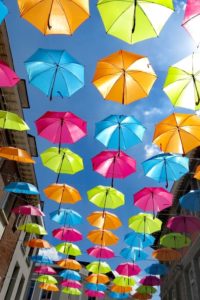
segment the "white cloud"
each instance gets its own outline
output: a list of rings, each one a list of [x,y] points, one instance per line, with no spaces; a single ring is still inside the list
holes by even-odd
[[[39,251],[39,255],[43,255],[48,257],[50,259],[54,261],[57,261],[62,259],[62,256],[58,253],[54,247],[53,247],[49,249],[40,249]]]
[[[164,112],[160,109],[156,107],[151,108],[153,109],[147,110],[146,110],[143,112],[144,116],[148,117],[149,116],[154,117],[152,116],[158,115],[162,115],[163,113]]]
[[[156,145],[152,144],[151,145],[147,144],[147,146],[146,144],[144,148],[145,152],[145,156],[147,160],[149,158],[160,153],[160,150]]]
[[[186,5],[185,1],[181,0],[175,0],[174,3],[175,9],[178,14],[185,10]]]

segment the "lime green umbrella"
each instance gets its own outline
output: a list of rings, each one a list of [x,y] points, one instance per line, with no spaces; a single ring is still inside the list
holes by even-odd
[[[30,233],[32,233],[40,235],[47,235],[47,233],[44,227],[35,223],[28,223],[24,224],[18,227],[17,230],[24,231]]]
[[[107,33],[108,33],[131,44],[150,38],[157,37],[168,19],[173,12],[174,8],[173,4],[173,0],[106,0],[99,0],[97,6],[104,24]]]
[[[161,237],[160,241],[160,245],[164,246],[168,248],[171,248],[180,249],[184,247],[188,247],[190,245],[191,241],[189,238],[184,235],[180,233],[170,233]]]
[[[124,199],[124,194],[112,187],[99,185],[100,186],[97,186],[88,191],[87,192],[88,198],[90,202],[101,208],[105,208],[114,209],[124,205],[125,200]]]
[[[200,110],[200,62],[199,64],[200,58],[200,52],[196,52],[175,64],[169,67],[167,76],[164,85],[163,89],[168,96],[170,100],[174,106],[182,107],[195,110]]]
[[[111,270],[110,266],[105,262],[95,261],[91,263],[86,266],[86,269],[90,272],[97,274],[104,274],[110,272]]]
[[[62,289],[62,291],[63,293],[71,295],[77,296],[82,294],[80,290],[76,288],[66,288],[68,287]]]
[[[42,275],[37,278],[36,279],[37,282],[52,284],[57,284],[58,282],[55,277],[54,277],[50,275]]]
[[[11,112],[0,110],[0,128],[7,129],[16,130],[21,131],[28,130],[30,129],[23,119],[21,118],[16,114]]]
[[[114,284],[117,285],[125,287],[126,286],[134,286],[135,284],[135,280],[133,278],[125,276],[117,276],[119,277],[115,277],[115,279],[113,281]]]
[[[145,239],[145,234],[150,234],[160,230],[161,229],[162,221],[161,221],[157,218],[156,218],[151,214],[140,213],[136,215],[131,217],[128,222],[130,228],[140,233],[144,233],[144,237]]]
[[[157,292],[157,289],[152,286],[148,286],[143,285],[139,286],[136,290],[138,293],[143,294],[153,294]]]
[[[78,256],[82,254],[82,253],[79,247],[76,245],[72,243],[68,243],[67,242],[59,244],[54,248],[59,252],[67,255]]]

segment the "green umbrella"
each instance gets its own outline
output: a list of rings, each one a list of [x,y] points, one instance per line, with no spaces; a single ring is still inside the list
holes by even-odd
[[[42,275],[37,278],[36,279],[37,282],[52,284],[57,284],[58,282],[53,276],[49,275]]]
[[[200,110],[200,63],[199,65],[200,57],[200,53],[198,52],[185,58],[177,63],[173,65],[169,68],[166,80],[164,84],[164,88],[163,89],[168,96],[170,100],[174,106],[182,107],[195,110]]]
[[[161,221],[157,218],[156,218],[151,214],[140,213],[136,215],[131,217],[128,222],[130,228],[140,233],[144,233],[144,237],[145,239],[145,234],[150,234],[160,230],[161,229],[162,221]]]
[[[68,287],[64,288],[63,287],[62,292],[66,294],[73,295],[77,296],[82,294],[80,290],[76,288],[66,288]]]
[[[161,237],[160,241],[160,245],[161,245],[168,248],[173,248],[178,249],[189,246],[191,242],[191,240],[189,238],[182,234],[178,233],[170,233]]]
[[[72,243],[68,243],[67,242],[59,244],[54,248],[59,252],[67,255],[78,256],[82,254],[82,253],[79,247],[76,245]]]
[[[132,278],[125,276],[117,276],[119,277],[115,277],[115,279],[113,281],[114,284],[125,287],[126,286],[134,286],[135,284],[135,280]]]
[[[97,186],[88,191],[87,192],[88,198],[90,202],[101,208],[105,208],[114,209],[123,205],[124,205],[125,200],[124,199],[124,194],[112,187],[99,185],[100,186]]]
[[[105,262],[95,261],[91,263],[86,266],[86,269],[90,272],[97,274],[101,274],[100,273],[104,274],[110,272],[111,270],[110,266]]]
[[[157,37],[168,19],[173,12],[174,8],[173,4],[173,0],[106,0],[99,0],[97,6],[104,24],[107,33],[108,33],[131,44],[150,38]]]
[[[17,230],[24,231],[30,233],[32,233],[40,235],[47,235],[47,233],[44,227],[35,223],[28,223],[24,224],[18,227]]]
[[[153,286],[148,286],[143,285],[139,286],[136,290],[138,292],[142,294],[153,294],[157,292],[157,288],[156,290]]]
[[[23,119],[21,118],[16,114],[11,112],[0,110],[0,128],[7,129],[16,130],[21,131],[28,130],[30,129]]]

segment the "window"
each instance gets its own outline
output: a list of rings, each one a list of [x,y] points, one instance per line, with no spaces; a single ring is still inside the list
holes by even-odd
[[[18,288],[15,298],[15,300],[19,300],[22,292],[25,280],[25,277],[22,275]]]
[[[31,280],[30,286],[28,294],[27,300],[31,300],[32,298],[35,286],[35,280]]]
[[[40,299],[42,300],[43,299],[47,299],[45,300],[51,299],[52,293],[53,292],[49,291],[42,290],[41,296]]]
[[[197,295],[198,294],[197,292],[197,288],[195,280],[194,273],[191,267],[189,270],[189,276],[190,288],[191,296],[192,296],[191,300],[197,300],[199,299]]]
[[[10,283],[9,283],[6,295],[4,300],[11,300],[12,298],[13,288],[14,290],[15,285],[18,275],[20,268],[18,263],[16,264],[10,279]]]

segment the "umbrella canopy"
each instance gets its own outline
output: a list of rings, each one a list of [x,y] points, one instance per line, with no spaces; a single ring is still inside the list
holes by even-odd
[[[50,101],[54,96],[69,97],[84,86],[84,67],[75,59],[65,51],[61,50],[57,50],[43,49],[39,48],[27,61],[26,59],[25,65],[28,75],[29,82],[34,86],[40,90],[46,95],[50,97]]]
[[[59,210],[57,210],[50,213],[50,219],[62,225],[67,226],[74,226],[80,224],[82,221],[82,216],[75,211],[70,209],[62,209],[62,208]]]
[[[151,286],[142,285],[140,286],[135,290],[139,293],[142,294],[153,294],[157,291],[156,288],[155,288]]]
[[[8,13],[8,10],[6,6],[0,1],[0,25]]]
[[[119,299],[124,299],[129,298],[130,294],[129,296],[129,293],[123,293],[125,294],[119,293],[111,292],[108,294],[110,298]]]
[[[117,115],[111,115],[100,122],[96,123],[95,138],[108,148],[111,149],[120,149],[125,150],[137,144],[142,142],[145,130],[145,127],[137,120],[133,116]]]
[[[78,190],[73,187],[66,184],[63,184],[55,183],[48,186],[43,190],[46,197],[61,204],[66,203],[74,204],[79,201],[81,200],[81,196]],[[63,210],[58,210],[62,213]]]
[[[160,276],[166,275],[168,271],[168,267],[164,264],[163,264],[155,263],[157,264],[152,264],[148,267],[144,269],[146,273],[150,274],[151,275],[162,275]],[[149,291],[146,291],[146,292],[151,294],[153,292]]]
[[[52,236],[58,239],[63,241],[76,242],[82,240],[82,234],[77,230],[73,228],[70,228],[63,227],[56,229],[52,231]]]
[[[16,207],[12,210],[13,213],[18,214],[24,215],[41,216],[45,216],[45,214],[38,208],[34,206],[30,205],[24,205]]]
[[[116,270],[120,276],[121,275],[128,276],[128,277],[132,276],[137,275],[139,274],[141,270],[139,266],[133,263],[127,262],[129,263],[121,263],[121,264],[117,266]]]
[[[135,280],[133,278],[126,276],[118,276],[114,278],[113,283],[116,285],[123,287],[130,286],[134,286],[135,284]]]
[[[145,234],[145,240],[144,238],[144,234],[136,233],[138,232],[130,232],[124,236],[124,240],[126,244],[132,247],[140,248],[144,248],[150,246],[154,244],[155,238],[152,236],[148,234]]]
[[[111,270],[110,266],[105,262],[99,261],[93,261],[93,262],[87,265],[86,268],[88,271],[96,274],[100,274],[100,273],[104,274],[110,272]]]
[[[49,243],[48,241],[41,239],[32,239],[28,241],[25,244],[26,246],[36,248],[50,248],[52,247]]]
[[[67,143],[71,144],[76,142],[82,138],[87,134],[87,123],[76,115],[70,112],[62,112],[48,111],[35,121],[37,131],[39,135],[53,143]]]
[[[45,266],[38,266],[34,268],[33,272],[35,273],[49,275],[54,275],[58,273],[52,268],[53,267],[47,266],[43,265]]]
[[[132,44],[146,39],[157,37],[170,16],[173,12],[174,8],[172,0],[163,0],[165,1],[156,0],[149,2],[148,0],[140,1],[131,0],[125,1],[121,0],[116,2],[115,0],[108,1],[106,0],[99,0],[97,6],[104,24],[106,32],[124,41]]]
[[[87,192],[88,198],[90,202],[101,208],[105,208],[114,209],[124,205],[125,201],[124,198],[124,194],[114,188],[109,186],[104,186],[101,185],[97,186],[88,191]]]
[[[79,273],[75,271],[71,270],[64,270],[60,272],[59,275],[61,277],[62,277],[67,280],[73,280],[77,281],[81,280],[81,277]]]
[[[122,151],[103,151],[94,157],[92,159],[93,170],[105,177],[108,178],[124,178],[130,175],[135,172],[136,172],[136,161],[131,157],[126,154]]]
[[[162,188],[154,187],[147,187],[142,189],[138,192],[134,194],[134,205],[135,205],[145,211],[153,211],[153,215],[154,214],[165,209],[166,208],[171,206],[172,205],[173,195],[166,190]]]
[[[62,259],[64,260],[57,261],[56,264],[60,267],[66,269],[75,270],[79,270],[83,267],[81,265],[78,261],[71,259]]]
[[[24,120],[21,118],[16,114],[11,112],[0,110],[0,128],[21,131],[29,130],[30,129]]]
[[[86,277],[86,281],[88,282],[98,284],[96,283],[101,284],[99,283],[105,284],[109,282],[110,280],[108,276],[107,275],[96,273],[98,274],[92,274]]]
[[[138,293],[134,293],[133,295],[133,299],[143,300],[147,300],[152,298],[151,294],[145,294],[137,292]]]
[[[186,194],[182,196],[179,200],[180,206],[190,211],[195,212],[199,212],[200,210],[200,200],[199,202],[200,196],[200,189],[198,190],[191,190]]]
[[[163,248],[153,251],[152,256],[154,258],[160,260],[158,261],[166,262],[179,260],[181,259],[181,255],[177,250],[166,248]]]
[[[78,281],[67,279],[69,280],[65,280],[61,282],[61,286],[64,287],[74,288],[78,288],[78,289],[82,288],[82,284]]]
[[[193,54],[185,58],[177,63],[173,65],[169,68],[166,80],[164,86],[164,90],[167,95],[174,106],[182,107],[194,110],[200,110],[200,77],[199,73],[200,69],[200,62],[199,64],[200,54],[198,53],[193,53]]]
[[[169,116],[160,122],[155,126],[154,136],[153,139],[153,143],[158,145],[164,152],[170,152],[175,153],[186,154],[193,149],[200,146],[200,117],[195,114],[174,113]]]
[[[104,246],[107,246],[116,244],[118,242],[119,238],[110,231],[101,229],[97,229],[99,230],[92,230],[88,233],[87,237],[92,243]]]
[[[122,294],[131,292],[132,291],[132,287],[130,286],[124,286],[115,285],[111,286],[110,290],[113,292]]]
[[[183,157],[180,155],[173,154],[167,153],[163,153],[152,157],[143,162],[142,165],[146,176],[151,178],[159,182],[166,182],[166,187],[168,187],[168,181],[175,181],[177,180],[189,171],[189,161],[188,157]]]
[[[200,4],[198,0],[187,0],[187,1],[184,18],[182,25],[188,32],[190,34],[194,41],[197,46],[198,47],[200,43],[200,39],[198,30],[200,22]]]
[[[39,289],[40,288],[47,291],[58,292],[59,291],[58,287],[54,284],[47,283],[43,283],[39,285]]]
[[[16,85],[19,81],[20,80],[16,74],[5,62],[1,61],[0,62],[0,87],[12,87]],[[4,8],[2,7],[6,7],[1,3],[3,2],[0,2],[0,12],[1,10],[0,16],[0,22],[1,24],[2,17],[2,13],[5,12]],[[2,11],[3,8],[4,11]]]
[[[100,258],[109,259],[115,257],[115,255],[112,249],[111,249],[107,247],[97,246],[93,246],[95,247],[92,247],[88,249],[87,250],[88,255],[93,256],[97,258],[98,258],[102,259]]]
[[[87,290],[96,291],[105,291],[107,290],[107,286],[104,284],[102,284],[98,283],[100,284],[88,283],[85,285],[85,289]]]
[[[7,159],[16,161],[22,163],[35,163],[35,162],[28,153],[24,150],[19,148],[11,147],[0,147],[0,157]]]
[[[40,235],[47,235],[47,233],[44,227],[36,223],[27,223],[22,225],[18,227],[17,226],[17,230],[24,231],[30,233],[32,233]]]
[[[91,225],[99,228],[108,229],[114,230],[119,228],[122,224],[120,220],[117,215],[111,213],[106,211],[96,211],[92,213],[86,218]]]
[[[75,1],[77,0],[67,1],[53,1],[53,5],[51,0],[44,1],[32,0],[31,3],[27,0],[18,0],[18,4],[20,13],[20,16],[28,21],[45,35],[52,34],[61,34],[72,35],[75,31],[89,16],[89,0]]]
[[[200,165],[198,165],[195,170],[194,177],[195,179],[200,180]]]
[[[34,195],[38,195],[39,193],[37,187],[32,184],[25,182],[12,182],[10,183],[4,187],[4,190],[8,192],[18,193],[21,194]]]
[[[37,278],[36,279],[37,282],[46,283],[53,284],[57,284],[58,282],[55,277],[54,277],[50,275],[42,275]]]
[[[105,293],[103,291],[99,291],[85,290],[85,293],[88,297],[101,298],[105,297]]]
[[[80,249],[77,245],[70,243],[62,243],[60,244],[55,247],[56,251],[58,251],[59,252],[67,255],[78,256],[82,254]]]
[[[131,247],[126,247],[128,248],[124,248],[120,251],[120,255],[126,259],[129,260],[131,259],[132,260],[135,262],[137,261],[146,260],[148,256],[148,254],[144,251],[139,248]]]
[[[100,60],[97,64],[96,71],[93,79],[93,83],[101,94],[105,100],[112,100],[118,102],[122,104],[129,104],[132,102],[148,96],[153,85],[157,77],[147,57],[133,53],[121,50]],[[142,137],[143,133],[139,136]]]
[[[48,256],[40,255],[34,255],[36,256],[32,256],[31,255],[30,260],[36,263],[43,264],[52,265],[53,263],[53,262]]]
[[[161,245],[167,248],[171,248],[180,249],[184,247],[188,247],[191,243],[191,240],[187,237],[186,236],[179,233],[170,233],[161,237],[160,241],[160,245]]]
[[[62,293],[68,294],[71,295],[77,296],[81,295],[82,292],[78,289],[76,288],[68,288],[70,287],[62,289]]]
[[[155,217],[151,214],[140,213],[136,215],[131,217],[128,222],[130,228],[136,231],[137,232],[147,234],[145,233],[150,234],[160,230],[161,229],[162,221],[157,218],[153,218]],[[144,238],[145,240],[145,235]]]
[[[139,282],[144,285],[149,286],[159,286],[161,283],[160,279],[158,277],[154,276],[146,276],[139,281]]]
[[[174,231],[182,233],[189,233],[198,232],[200,229],[200,220],[198,217],[190,216],[175,216],[177,217],[172,217],[168,220],[167,225],[168,228]]]

